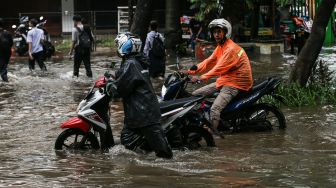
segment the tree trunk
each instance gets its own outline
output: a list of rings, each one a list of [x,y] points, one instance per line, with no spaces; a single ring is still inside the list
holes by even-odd
[[[250,37],[252,38],[250,39],[256,39],[258,37],[259,23],[260,4],[260,2],[261,1],[257,0],[252,1],[254,2],[252,18],[251,29],[250,33],[251,33]]]
[[[310,36],[303,47],[297,59],[294,67],[290,75],[290,82],[298,82],[301,86],[305,86],[311,74],[312,69],[318,57],[322,47],[325,37],[326,29],[330,16],[333,11],[335,6],[336,0],[323,0],[320,4],[317,11],[313,24]]]
[[[133,21],[134,13],[133,4],[133,0],[128,0],[128,16],[129,14],[128,20],[129,26],[128,30],[131,30],[131,28]]]
[[[134,34],[136,34],[140,36],[142,42],[142,50],[143,48],[145,43],[146,37],[148,31],[148,27],[151,19],[153,7],[153,0],[138,0],[137,2],[135,14],[133,18],[133,21],[130,32]]]
[[[165,47],[170,50],[174,50],[180,39],[179,33],[180,29],[179,16],[180,18],[180,4],[179,0],[166,0],[166,8],[165,10],[166,14],[165,21],[166,21],[165,28]]]

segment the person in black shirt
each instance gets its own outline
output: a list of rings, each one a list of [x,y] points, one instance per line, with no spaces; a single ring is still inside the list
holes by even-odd
[[[86,75],[91,78],[92,76],[91,64],[90,60],[91,56],[91,49],[93,41],[93,35],[91,29],[87,26],[83,25],[81,16],[77,15],[76,14],[73,18],[74,23],[74,27],[72,31],[72,45],[69,53],[70,57],[73,53],[73,51],[75,51],[74,56],[74,65],[73,76],[78,78],[79,74],[79,70],[82,60],[84,64],[86,71]],[[88,46],[81,46],[80,42],[81,42],[80,38],[83,37],[80,35],[88,35],[91,44]]]
[[[203,32],[203,26],[202,28],[203,23],[200,21],[198,21],[195,17],[191,19],[189,23],[190,30],[191,36],[191,42],[190,40],[191,47],[193,51],[195,50],[196,40],[198,38],[204,38],[203,34],[202,30]]]

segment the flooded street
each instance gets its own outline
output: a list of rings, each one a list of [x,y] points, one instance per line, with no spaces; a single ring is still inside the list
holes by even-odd
[[[18,61],[9,65],[9,84],[0,83],[0,187],[156,187],[332,187],[336,187],[336,109],[332,106],[327,106],[308,108],[282,108],[287,120],[287,130],[281,131],[250,133],[243,133],[228,135],[223,139],[215,139],[217,147],[213,148],[205,148],[195,151],[174,151],[174,158],[170,160],[159,159],[152,153],[148,155],[141,155],[125,149],[119,145],[112,148],[109,153],[93,152],[74,152],[56,153],[54,149],[54,144],[57,137],[62,131],[59,127],[62,122],[76,115],[77,106],[95,79],[109,69],[110,63],[120,59],[116,58],[100,56],[93,59],[92,67],[94,78],[89,80],[85,75],[85,70],[82,65],[79,79],[72,78],[73,63],[67,60],[60,62],[47,62],[48,74],[44,76],[37,66],[36,73],[29,73],[28,66],[24,61]],[[277,55],[273,56],[251,56],[254,78],[259,79],[273,75],[288,75],[289,65],[293,57],[289,56]],[[112,105],[111,125],[114,134],[117,138],[122,127],[123,113],[119,102]],[[192,63],[191,58],[185,58],[181,60],[182,66],[189,67]],[[173,60],[168,67],[168,73],[175,69]],[[155,80],[156,89],[159,90],[160,84]]]

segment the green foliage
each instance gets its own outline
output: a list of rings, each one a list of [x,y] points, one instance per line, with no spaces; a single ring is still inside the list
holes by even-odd
[[[311,85],[330,85],[333,83],[334,79],[333,80],[333,75],[335,75],[335,71],[332,71],[329,69],[330,65],[331,64],[322,60],[317,60],[312,69],[312,72],[310,77],[309,78],[308,83]]]
[[[55,47],[56,51],[67,52],[70,50],[71,44],[71,40],[62,40],[61,42],[55,43]]]
[[[297,83],[292,83],[290,84],[286,83],[282,83],[278,88],[276,93],[279,95],[284,97],[285,101],[284,101],[286,105],[294,107],[323,105],[332,104],[336,105],[336,83],[333,77],[335,75],[334,72],[329,69],[329,64],[324,61],[320,60],[319,59],[313,68],[311,78],[310,76],[308,84],[306,87],[302,87]],[[276,105],[280,105],[280,103],[273,99],[269,95],[261,100],[272,103]]]
[[[115,46],[114,37],[113,38],[109,37],[110,38],[99,39],[101,40],[96,40],[96,46],[103,47],[111,47]]]
[[[221,1],[215,0],[188,0],[190,1],[192,5],[191,5],[190,9],[198,9],[198,13],[195,15],[197,20],[203,20],[205,16],[211,12],[219,12],[221,6],[219,6],[220,2]]]
[[[108,47],[113,48],[115,47],[114,38],[116,37],[112,36],[111,36],[100,39],[97,39],[95,42],[96,47]],[[64,52],[68,52],[70,50],[71,44],[72,41],[69,39],[65,39],[67,40],[62,40],[61,42],[55,43],[55,47],[56,51]]]
[[[217,12],[218,16],[220,16],[220,13],[223,8],[221,5],[222,5],[225,0],[188,0],[191,4],[190,10],[191,9],[198,9],[199,11],[196,15],[196,19],[201,20],[203,20],[205,16],[211,13],[212,12]],[[276,0],[276,4],[280,6],[283,6],[294,3],[293,2],[293,0]],[[260,2],[262,0],[245,0],[246,5],[251,9],[253,8],[256,3],[256,2]],[[304,6],[305,0],[298,0],[295,2],[299,2],[303,4]]]
[[[176,46],[176,51],[177,55],[182,56],[186,55],[187,51],[187,47],[188,47],[186,42],[178,44]]]
[[[319,85],[313,84],[306,87],[302,87],[298,84],[297,83],[294,83],[290,84],[285,84],[278,88],[278,94],[279,94],[285,98],[285,104],[289,106],[296,106],[294,107],[303,106],[312,106],[321,105],[332,104],[336,104],[336,95],[335,84],[331,85]]]
[[[293,2],[293,0],[276,0],[276,3],[281,6],[285,6],[286,5],[294,3]]]

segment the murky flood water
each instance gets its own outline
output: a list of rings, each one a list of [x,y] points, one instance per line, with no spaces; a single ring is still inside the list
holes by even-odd
[[[57,153],[53,149],[56,138],[61,131],[59,125],[70,117],[76,116],[76,107],[93,82],[84,75],[85,71],[82,67],[79,79],[72,79],[72,62],[47,62],[48,74],[44,75],[38,70],[33,74],[29,73],[27,66],[24,62],[16,62],[9,65],[10,84],[0,84],[0,187],[31,187],[179,187],[336,187],[336,111],[334,107],[328,106],[313,108],[289,109],[282,109],[287,119],[287,129],[283,131],[277,131],[261,133],[244,133],[228,135],[222,140],[216,140],[217,148],[205,148],[195,151],[174,151],[174,158],[170,160],[157,159],[154,154],[146,155],[141,155],[125,149],[121,146],[115,146],[109,153],[103,154],[99,152]],[[252,64],[255,77],[260,78],[276,74],[288,74],[288,62],[293,57],[271,56],[252,57]],[[122,124],[123,112],[119,102],[112,105],[113,110],[111,122],[114,133],[118,138]],[[109,66],[116,58],[100,57],[94,59],[93,67],[94,79],[105,72]],[[182,60],[182,65],[188,68],[193,60],[187,58]],[[168,72],[175,68],[172,61],[168,68]],[[159,90],[160,84],[156,80],[155,85]]]

